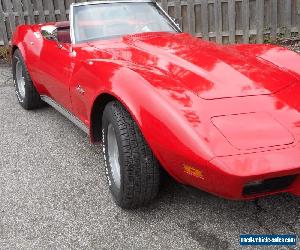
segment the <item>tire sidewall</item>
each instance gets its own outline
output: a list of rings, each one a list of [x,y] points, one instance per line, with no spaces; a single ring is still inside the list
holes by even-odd
[[[19,91],[19,90],[16,77],[16,65],[19,60],[22,65],[23,71],[23,73],[26,69],[26,67],[24,63],[23,59],[18,50],[16,50],[13,56],[13,62],[12,60],[13,70],[13,79],[15,88],[15,92],[18,100],[19,102],[22,106],[26,106],[27,104],[27,84],[28,79],[23,75],[24,76],[25,84],[25,92],[24,99],[21,95]]]
[[[103,153],[105,165],[105,172],[109,188],[116,203],[119,204],[122,202],[122,198],[124,190],[124,176],[123,161],[124,159],[121,145],[122,145],[121,137],[119,128],[111,108],[107,108],[109,109],[106,109],[103,115],[102,122],[102,141]],[[110,123],[113,127],[116,134],[116,138],[118,146],[119,152],[120,175],[120,188],[118,188],[114,181],[114,180],[111,169],[108,152],[108,139],[107,141],[108,127]]]

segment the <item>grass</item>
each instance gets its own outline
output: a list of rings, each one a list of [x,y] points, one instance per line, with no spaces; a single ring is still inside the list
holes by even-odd
[[[9,60],[9,52],[8,48],[4,46],[0,46],[0,60],[3,61],[8,62]]]

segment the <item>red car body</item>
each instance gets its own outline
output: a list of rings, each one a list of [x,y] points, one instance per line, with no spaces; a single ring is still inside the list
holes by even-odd
[[[89,133],[93,144],[101,140],[101,113],[106,102],[112,99],[117,99],[127,108],[159,161],[166,171],[179,182],[230,199],[250,199],[274,193],[285,192],[300,195],[300,66],[300,56],[284,48],[268,45],[230,45],[224,46],[202,40],[185,33],[144,33],[116,38],[78,44],[63,43],[59,47],[56,42],[44,39],[39,33],[42,27],[50,23],[41,25],[22,25],[17,28],[12,41],[12,50],[19,48],[24,58],[31,77],[40,96],[49,97],[81,121]],[[51,23],[51,25],[64,26],[68,23]]]

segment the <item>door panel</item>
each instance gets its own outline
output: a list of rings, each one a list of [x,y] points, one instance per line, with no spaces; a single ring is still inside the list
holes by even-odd
[[[90,122],[90,112],[91,102],[94,96],[94,93],[97,86],[94,86],[93,83],[97,81],[94,77],[97,77],[88,70],[87,69],[92,66],[88,65],[88,64],[86,59],[91,57],[91,50],[86,49],[84,45],[80,46],[81,45],[73,45],[73,55],[72,61],[75,66],[71,76],[70,83],[70,94],[72,105],[72,109],[74,114],[83,122],[88,126]]]
[[[41,51],[40,56],[40,62],[41,74],[38,75],[39,79],[37,79],[43,86],[46,90],[46,93],[59,104],[70,111],[71,111],[71,103],[69,91],[69,85],[70,77],[72,72],[71,53],[71,44],[63,44],[62,47],[59,47],[57,42],[49,40],[44,39],[44,45]]]

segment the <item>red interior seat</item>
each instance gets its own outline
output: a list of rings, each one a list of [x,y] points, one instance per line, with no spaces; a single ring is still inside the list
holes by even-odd
[[[61,22],[56,22],[55,25],[57,28],[57,38],[59,42],[64,43],[71,43],[70,30],[70,22],[68,21],[63,21]]]
[[[71,43],[70,30],[71,29],[58,29],[57,34],[57,38],[59,42],[64,43]]]

